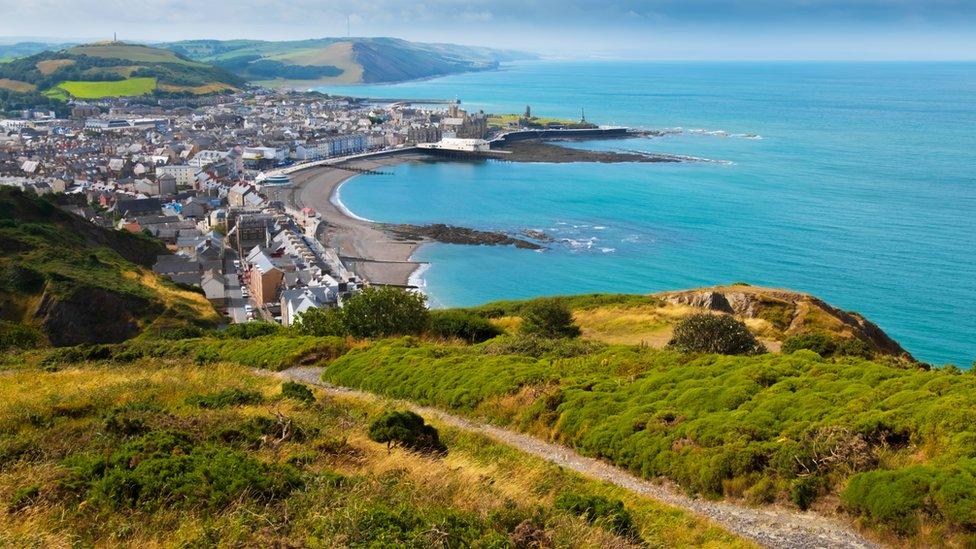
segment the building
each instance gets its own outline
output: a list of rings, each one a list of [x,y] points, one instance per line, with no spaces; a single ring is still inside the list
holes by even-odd
[[[281,321],[284,326],[292,326],[301,314],[310,309],[336,307],[338,303],[338,284],[331,286],[324,286],[300,288],[282,291],[280,296],[281,308]]]
[[[182,188],[194,186],[197,174],[201,173],[201,168],[190,165],[174,165],[170,166],[161,166],[154,168],[157,178],[167,175],[172,176],[175,180],[177,186]]]
[[[262,305],[278,300],[278,290],[284,278],[284,270],[277,265],[274,258],[265,250],[256,246],[248,255],[246,259],[248,266],[248,285],[252,297],[258,304]]]

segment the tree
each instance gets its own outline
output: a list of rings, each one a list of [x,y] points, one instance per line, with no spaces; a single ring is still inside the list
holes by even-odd
[[[578,337],[581,333],[579,327],[574,324],[572,313],[567,306],[555,299],[541,299],[529,303],[524,306],[521,313],[522,321],[520,332],[524,334],[549,338],[565,338]]]
[[[370,287],[348,300],[342,312],[343,323],[349,334],[361,338],[378,338],[402,335],[418,335],[427,327],[429,315],[426,305],[426,297],[422,294],[393,287]]]
[[[503,333],[500,329],[483,317],[470,312],[455,310],[447,310],[445,311],[435,311],[431,313],[428,331],[430,335],[446,338],[458,338],[470,343],[479,343],[493,338]]]
[[[331,336],[342,336],[346,335],[347,331],[344,324],[344,315],[342,309],[334,308],[311,308],[299,314],[294,325],[294,329],[301,335],[308,335],[320,337]]]
[[[424,419],[416,413],[409,411],[389,411],[370,423],[368,437],[375,442],[387,444],[388,452],[392,447],[401,446],[415,452],[445,454],[448,448],[439,440],[439,433],[434,427],[425,424]]]
[[[668,345],[672,348],[685,353],[713,353],[730,355],[749,354],[757,354],[767,351],[764,347],[748,329],[744,323],[728,315],[696,314],[686,318],[675,326],[673,336]]]

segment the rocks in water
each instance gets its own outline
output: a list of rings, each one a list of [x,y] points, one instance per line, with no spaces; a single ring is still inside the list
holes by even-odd
[[[636,152],[623,152],[588,150],[566,147],[550,142],[534,140],[524,140],[504,144],[498,149],[507,153],[492,157],[493,159],[512,162],[570,163],[574,162],[588,162],[603,163],[684,162],[690,160],[685,158],[671,155]]]
[[[538,250],[544,248],[539,244],[523,239],[515,238],[507,234],[500,232],[485,231],[443,224],[421,225],[399,224],[389,224],[380,226],[385,230],[400,239],[416,241],[429,240],[451,244],[478,245],[512,245],[521,249]]]

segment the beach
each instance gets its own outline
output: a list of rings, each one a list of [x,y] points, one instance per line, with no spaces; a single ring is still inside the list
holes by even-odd
[[[421,268],[422,264],[410,259],[423,242],[399,240],[378,227],[376,223],[356,216],[345,208],[338,199],[341,184],[360,174],[353,171],[326,166],[308,169],[292,174],[293,186],[285,195],[286,201],[296,208],[309,207],[319,212],[323,220],[318,236],[326,245],[337,249],[347,266],[364,279],[374,284],[406,286],[417,284],[417,280],[411,280],[411,276]],[[410,153],[359,160],[347,163],[343,167],[370,170],[379,170],[386,166],[425,159],[422,155]]]

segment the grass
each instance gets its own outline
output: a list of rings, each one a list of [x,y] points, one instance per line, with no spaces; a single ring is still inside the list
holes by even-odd
[[[0,78],[0,88],[22,93],[27,93],[37,90],[35,85],[25,82],[4,78]]]
[[[511,124],[517,124],[523,117],[523,115],[517,114],[502,114],[500,115],[490,115],[487,119],[489,126],[503,128],[507,127]],[[573,126],[581,123],[577,120],[551,117],[538,117],[534,116],[530,119],[530,123],[544,126],[549,125],[558,125]]]
[[[39,72],[44,75],[49,75],[64,67],[73,65],[77,62],[72,59],[48,59],[46,60],[38,61],[36,65]]]
[[[76,46],[69,49],[67,53],[94,57],[124,60],[143,63],[171,63],[187,65],[201,65],[181,58],[173,52],[168,50],[141,45],[118,43],[106,43]]]
[[[388,402],[318,397],[312,404],[281,397],[281,382],[226,363],[203,367],[176,360],[150,360],[126,366],[77,365],[54,373],[26,370],[5,375],[0,394],[0,502],[0,545],[25,546],[93,545],[350,546],[503,546],[519,524],[532,523],[558,546],[630,546],[633,542],[615,535],[599,522],[594,524],[553,506],[558,496],[569,493],[623,500],[644,543],[654,546],[749,547],[748,543],[688,514],[587,479],[480,437],[435,423],[450,451],[445,458],[426,457],[370,442],[365,433],[370,420],[389,408]],[[262,396],[217,408],[199,408],[192,398],[211,394],[218,387]],[[276,429],[287,421],[295,435],[277,442]],[[199,473],[212,482],[187,483]],[[90,464],[107,463],[104,474]]]
[[[0,319],[13,322],[23,322],[43,329],[53,343],[57,336],[78,334],[88,331],[93,335],[111,338],[88,341],[108,341],[131,331],[132,335],[150,328],[153,332],[179,325],[212,326],[220,322],[220,317],[202,294],[168,283],[147,268],[163,250],[162,244],[141,235],[103,229],[63,212],[47,201],[8,189],[0,192]],[[99,307],[84,306],[94,300]]]
[[[149,77],[140,77],[138,78],[129,78],[118,81],[69,81],[61,82],[57,87],[66,92],[71,96],[83,99],[95,99],[107,97],[120,97],[139,96],[151,93],[157,88],[157,79]]]
[[[406,339],[374,343],[354,350],[329,365],[324,374],[325,381],[460,412],[566,444],[587,455],[607,459],[646,478],[668,477],[691,492],[710,497],[726,497],[760,503],[790,503],[803,479],[804,500],[822,513],[834,513],[839,495],[847,512],[885,535],[907,536],[931,544],[947,538],[963,544],[976,541],[976,521],[968,510],[976,506],[976,485],[971,471],[976,458],[972,426],[976,413],[976,376],[952,370],[923,371],[852,358],[828,360],[806,350],[790,355],[769,354],[756,357],[694,356],[634,346],[544,348],[541,355],[511,354],[512,345],[446,346]],[[885,502],[901,501],[899,514],[886,512]]]

